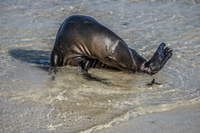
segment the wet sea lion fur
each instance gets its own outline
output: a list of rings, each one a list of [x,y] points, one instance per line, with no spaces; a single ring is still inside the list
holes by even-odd
[[[157,50],[153,56],[149,61],[146,60],[141,56],[133,49],[128,47],[128,45],[118,36],[113,32],[101,24],[91,17],[87,16],[78,15],[74,15],[69,17],[63,22],[58,31],[56,38],[55,44],[52,51],[51,56],[51,66],[63,66],[67,65],[76,66],[81,66],[83,70],[87,71],[91,68],[105,68],[116,69],[132,73],[137,72],[141,72],[146,73],[150,75],[154,74],[160,71],[171,57],[172,55],[172,51],[170,48],[166,47],[165,43],[161,43]]]

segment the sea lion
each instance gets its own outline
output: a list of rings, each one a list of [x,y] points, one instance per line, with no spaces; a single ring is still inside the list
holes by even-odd
[[[113,32],[101,24],[97,22],[94,18],[87,16],[78,15],[74,15],[69,17],[63,22],[58,31],[53,49],[51,55],[51,66],[63,66],[67,65],[76,66],[81,66],[83,70],[87,70],[91,68],[111,68],[133,73],[136,72],[141,72],[146,73],[150,75],[154,74],[161,70],[169,59],[170,59],[172,55],[172,51],[170,48],[166,47],[165,43],[161,43],[157,50],[151,59],[147,61],[134,50],[127,45],[122,39]]]

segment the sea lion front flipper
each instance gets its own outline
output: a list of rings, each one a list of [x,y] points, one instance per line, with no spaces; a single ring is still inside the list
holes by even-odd
[[[165,43],[161,43],[157,50],[153,56],[145,65],[147,68],[148,66],[147,74],[148,72],[151,76],[152,75],[156,73],[162,69],[166,63],[171,57],[172,55],[172,51],[171,49],[167,47],[165,49],[166,44]]]

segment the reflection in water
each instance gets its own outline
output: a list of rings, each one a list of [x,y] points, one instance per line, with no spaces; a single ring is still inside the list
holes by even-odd
[[[109,127],[117,124],[121,121],[125,121],[141,115],[168,110],[181,105],[187,105],[198,102],[200,97],[199,80],[198,74],[200,71],[199,34],[200,6],[197,1],[185,2],[170,2],[162,1],[153,3],[119,0],[121,1],[90,1],[86,0],[80,1],[45,1],[44,3],[38,0],[34,1],[24,1],[12,0],[10,1],[0,1],[0,8],[0,67],[0,132],[75,132],[79,131],[94,132],[104,127]],[[89,15],[108,27],[125,40],[130,47],[135,49],[141,55],[148,59],[152,56],[158,46],[162,42],[166,42],[174,51],[173,57],[159,73],[151,77],[146,74],[129,74],[118,71],[113,71],[101,69],[92,69],[87,73],[82,72],[79,67],[67,67],[49,68],[49,58],[58,28],[65,18],[74,14],[78,14]],[[155,83],[151,84],[153,78],[155,79]]]

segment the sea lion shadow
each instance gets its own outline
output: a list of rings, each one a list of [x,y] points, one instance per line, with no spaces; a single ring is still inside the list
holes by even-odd
[[[37,50],[33,50],[17,49],[12,49],[14,50],[10,50],[9,53],[12,57],[18,60],[28,63],[35,64],[33,65],[39,68],[50,68],[50,62],[49,58],[50,54],[50,51]]]
[[[91,81],[95,81],[100,82],[104,84],[108,84],[107,85],[112,83],[109,81],[109,79],[104,78],[96,77],[93,75],[83,70],[82,71],[82,77],[87,80]]]
[[[28,63],[33,64],[33,66],[50,72],[56,74],[59,69],[60,68],[57,68],[51,67],[50,62],[50,55],[51,51],[35,50],[16,49],[12,49],[14,50],[10,50],[9,53],[12,57],[18,60]],[[106,81],[106,79],[103,79],[95,77],[88,73],[84,72],[81,73],[82,77],[87,80],[97,81],[105,84],[109,84]],[[54,80],[55,77],[53,76],[52,80]]]
[[[50,62],[50,55],[51,51],[35,50],[16,49],[15,49],[11,50],[10,49],[9,53],[12,57],[16,59],[27,63],[34,64],[33,66],[44,70],[49,72],[52,73],[56,74],[59,68],[57,68],[51,67]],[[94,81],[101,82],[101,83],[109,85],[113,83],[109,81],[110,80],[104,78],[96,77],[88,72],[82,71],[82,74],[81,74],[83,78],[90,81]],[[154,78],[152,82],[147,84],[149,87],[153,85],[160,85],[159,83],[155,82],[155,80]],[[52,80],[54,80],[55,76],[53,76]]]

